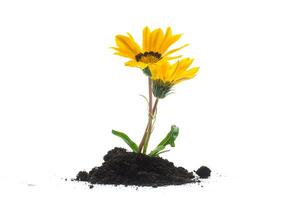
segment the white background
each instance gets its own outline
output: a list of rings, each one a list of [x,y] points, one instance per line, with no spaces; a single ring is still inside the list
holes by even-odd
[[[76,199],[127,198],[131,195],[136,199],[188,197],[203,199],[299,199],[299,171],[300,97],[299,93],[300,79],[300,47],[299,6],[297,1],[282,0],[222,1],[178,1],[133,1],[129,0],[91,1],[68,1],[64,0],[40,1],[2,1],[0,6],[0,199]],[[115,34],[130,32],[140,42],[142,28],[147,25],[153,28],[172,26],[174,33],[185,33],[178,44],[191,43],[180,53],[195,58],[195,65],[200,66],[200,72],[195,79],[182,83],[175,88],[176,93],[160,101],[156,128],[150,146],[154,146],[174,123],[181,128],[176,148],[162,156],[192,171],[203,165],[209,166],[214,172],[210,180],[203,183],[203,189],[199,185],[152,189],[142,188],[136,192],[134,188],[99,186],[91,190],[83,183],[63,182],[62,178],[73,178],[80,169],[88,170],[102,162],[102,156],[110,149],[116,146],[127,147],[124,143],[110,133],[113,128],[127,133],[137,142],[141,139],[146,122],[147,104],[138,94],[147,94],[147,80],[138,69],[123,67],[126,59],[115,56],[109,47],[114,45]]]

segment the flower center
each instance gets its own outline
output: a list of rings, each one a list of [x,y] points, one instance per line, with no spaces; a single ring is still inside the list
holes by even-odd
[[[155,63],[161,59],[161,54],[157,52],[150,51],[148,52],[140,53],[135,56],[136,60],[136,61],[145,63],[149,64],[147,63]]]

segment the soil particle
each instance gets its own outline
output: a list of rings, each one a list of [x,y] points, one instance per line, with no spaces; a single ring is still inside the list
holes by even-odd
[[[81,181],[88,181],[88,173],[84,171],[80,171],[77,175],[76,180]]]
[[[196,171],[195,171],[198,176],[203,179],[205,179],[209,177],[211,173],[211,171],[208,167],[204,166],[202,166]]]
[[[77,175],[76,180],[88,182],[92,184],[104,184],[123,185],[150,186],[155,187],[171,185],[179,185],[189,183],[197,182],[192,172],[188,172],[187,170],[182,167],[177,167],[171,162],[167,160],[160,157],[151,157],[141,154],[137,154],[132,152],[128,152],[122,148],[114,148],[107,153],[104,157],[104,161],[101,167],[95,167],[88,172],[84,171],[80,171]]]

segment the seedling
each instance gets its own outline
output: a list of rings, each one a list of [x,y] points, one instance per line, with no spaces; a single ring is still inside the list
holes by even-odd
[[[194,60],[190,58],[186,58],[180,59],[182,55],[172,56],[170,55],[180,50],[189,44],[186,44],[174,49],[170,50],[169,49],[173,44],[179,40],[182,34],[173,34],[171,28],[167,28],[165,34],[160,28],[152,31],[147,26],[143,30],[143,38],[142,47],[136,42],[130,33],[126,35],[118,35],[115,37],[116,47],[111,47],[115,50],[115,54],[124,57],[131,59],[124,64],[127,66],[140,68],[146,76],[148,80],[148,98],[146,98],[148,103],[148,121],[142,138],[138,146],[127,134],[112,129],[113,134],[123,139],[133,152],[145,154],[154,157],[170,150],[165,150],[168,145],[175,148],[175,141],[179,133],[179,129],[176,125],[172,125],[171,129],[159,144],[148,154],[147,151],[148,146],[153,129],[159,100],[163,99],[172,93],[174,85],[195,77],[199,69],[198,67],[189,68]],[[153,104],[153,96],[156,98]]]

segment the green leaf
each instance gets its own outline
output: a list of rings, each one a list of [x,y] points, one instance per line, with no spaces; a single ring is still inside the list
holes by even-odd
[[[137,144],[130,139],[129,136],[124,133],[114,130],[112,130],[112,133],[117,136],[124,140],[133,151],[136,152],[138,151],[138,147]]]
[[[157,146],[154,150],[150,152],[149,156],[157,156],[162,153],[167,152],[164,150],[167,145],[170,145],[171,147],[175,147],[175,141],[179,133],[179,128],[177,126],[173,125],[172,124],[170,132],[166,135],[166,136]]]
[[[157,153],[157,155],[159,155],[163,153],[169,152],[171,150],[167,149],[169,150],[164,150]]]

